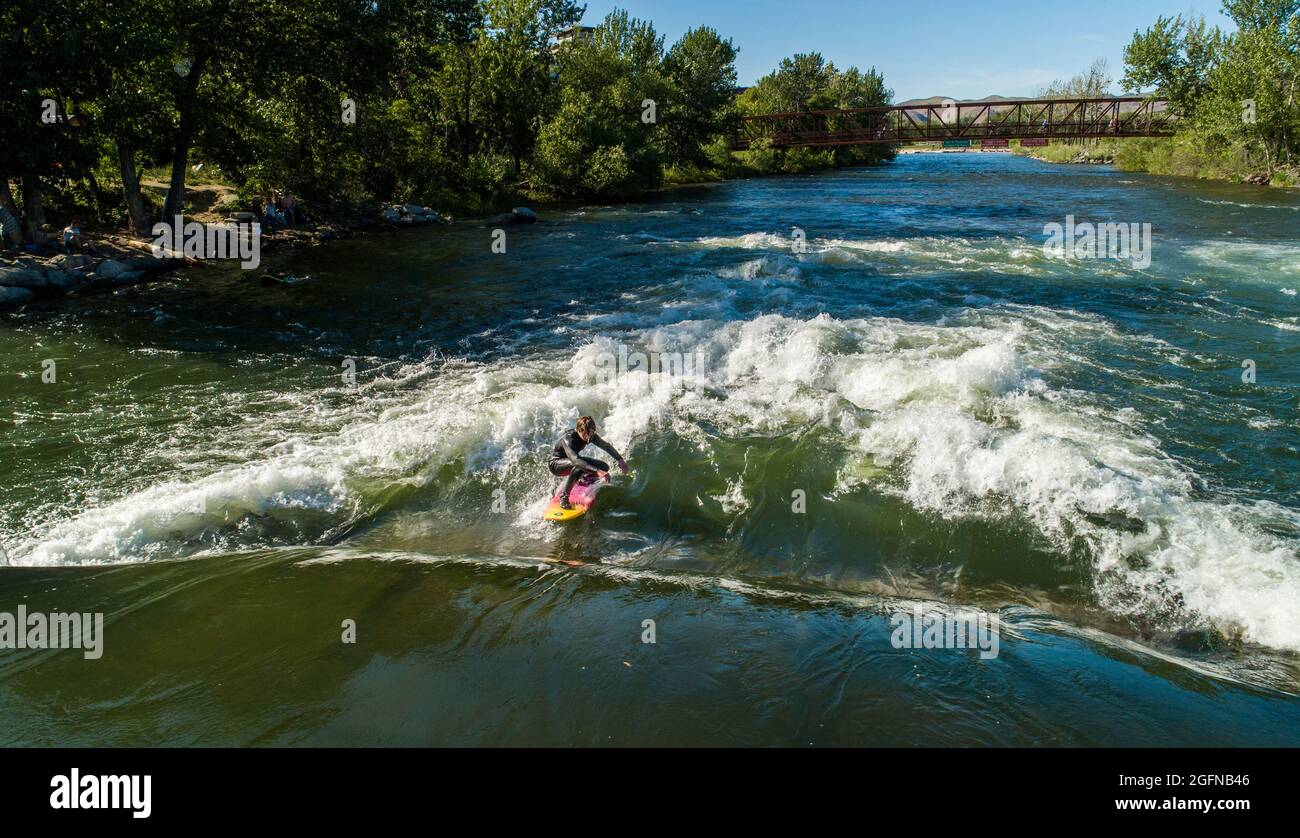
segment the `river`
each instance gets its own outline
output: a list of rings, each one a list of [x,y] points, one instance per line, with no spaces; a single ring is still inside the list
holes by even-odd
[[[493,253],[493,230],[469,223],[351,239],[266,259],[292,283],[268,288],[236,269],[212,268],[105,296],[75,298],[0,319],[0,610],[103,612],[104,656],[88,661],[79,650],[0,650],[3,744],[686,745],[1300,745],[1300,196],[1274,190],[1153,177],[990,154],[911,154],[885,166],[676,189],[639,204],[547,208],[539,224],[507,230],[505,253]],[[586,517],[562,525],[539,520],[555,481],[545,470],[551,444],[585,412],[631,464]],[[1151,263],[1045,254],[1044,224],[1083,221],[1151,224]],[[999,626],[999,650],[897,648],[894,615],[919,608],[986,615]],[[620,361],[638,352],[682,364],[650,374]]]

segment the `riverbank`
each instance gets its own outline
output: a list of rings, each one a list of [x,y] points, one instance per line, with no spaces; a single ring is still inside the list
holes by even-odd
[[[82,231],[83,243],[72,253],[56,253],[48,243],[43,254],[22,254],[15,250],[0,256],[0,311],[20,309],[27,305],[69,296],[108,291],[168,277],[179,267],[201,268],[212,264],[204,260],[161,258],[153,254],[153,239],[118,230],[89,228]],[[317,217],[307,224],[261,233],[260,251],[267,254],[316,247],[358,235],[387,233],[429,225],[456,223],[452,215],[417,204],[374,204],[362,209],[316,210],[328,217]],[[870,160],[839,160],[833,153],[792,150],[765,149],[757,162],[744,153],[730,155],[730,163],[718,168],[669,169],[661,186],[642,194],[614,200],[618,204],[650,199],[675,189],[739,180],[824,172],[890,161],[873,152]],[[478,209],[459,223],[499,227],[531,224],[538,220],[537,207],[543,214],[584,204],[576,199],[528,200],[525,207],[518,202],[473,200],[463,197],[451,202],[454,207]],[[256,220],[251,212],[238,211],[234,186],[210,180],[191,188],[183,218],[206,225],[247,224]],[[269,285],[286,277],[254,270],[252,276]],[[146,186],[162,195],[162,184],[146,181]],[[515,204],[509,211],[483,212],[485,208],[500,210]],[[54,230],[45,231],[52,242]]]
[[[12,253],[0,257],[0,311],[18,309],[29,304],[70,296],[106,292],[163,278],[182,267],[200,268],[210,263],[201,260],[156,254],[153,239],[102,230],[83,230],[81,242],[65,252]],[[279,230],[260,239],[259,252],[316,246],[360,232],[390,226],[377,222],[372,224],[321,223],[302,228]],[[210,218],[199,223],[219,224],[229,219]]]
[[[1061,143],[1035,148],[1015,147],[1013,153],[1048,163],[1083,164],[1110,164],[1122,171],[1174,176],[1285,188],[1300,187],[1300,168],[1278,170],[1271,175],[1249,159],[1242,150],[1208,151],[1189,138],[1174,137],[1170,138],[1134,138],[1099,141],[1081,145]]]
[[[177,268],[202,268],[213,264],[209,261],[185,257],[159,256],[155,251],[155,239],[130,235],[126,232],[89,229],[82,232],[82,241],[68,252],[24,253],[12,252],[0,257],[0,311],[19,309],[26,305],[71,296],[104,292],[169,277]],[[433,224],[450,224],[452,219],[428,208],[411,205],[385,206],[375,218],[354,215],[265,232],[259,236],[259,255],[315,247],[360,234],[391,232]],[[245,224],[253,220],[250,213],[223,213],[203,208],[184,218],[206,225]],[[527,214],[514,211],[487,218],[501,224],[530,223]],[[268,285],[284,279],[284,275],[260,271],[255,265],[249,275]]]

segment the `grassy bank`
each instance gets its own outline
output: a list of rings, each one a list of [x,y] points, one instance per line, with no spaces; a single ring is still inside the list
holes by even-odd
[[[749,151],[732,152],[726,141],[720,138],[705,149],[706,163],[668,167],[664,173],[664,182],[669,185],[710,182],[766,176],[797,174],[891,161],[897,154],[891,146],[874,146],[812,149],[808,148],[778,149],[760,139]]]
[[[1286,187],[1300,186],[1300,169],[1279,169],[1270,178],[1260,160],[1251,158],[1242,147],[1211,149],[1191,137],[1179,136],[1168,138],[1128,138],[1076,143],[1062,142],[1035,148],[1013,147],[1014,153],[1053,163],[1075,163],[1112,164],[1124,171]]]

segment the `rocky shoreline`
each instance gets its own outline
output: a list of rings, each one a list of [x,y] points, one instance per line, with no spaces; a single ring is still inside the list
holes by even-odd
[[[149,254],[132,253],[129,248],[115,248],[109,253],[85,253],[61,254],[53,257],[23,256],[0,263],[0,310],[18,308],[38,300],[138,284],[182,264],[185,260],[160,258]]]
[[[112,290],[161,278],[176,268],[201,266],[208,263],[192,259],[159,257],[153,254],[150,241],[118,235],[88,235],[78,252],[50,256],[22,255],[11,258],[0,257],[0,311],[19,309],[29,304],[67,296]],[[261,235],[262,252],[320,245],[360,233],[388,231],[432,224],[450,224],[452,219],[428,207],[407,204],[384,206],[376,219],[358,218],[277,230]],[[538,218],[532,209],[521,207],[485,220],[488,227],[534,223]],[[237,212],[227,220],[233,222],[252,221],[251,214]]]
[[[1079,164],[1112,165],[1116,162],[1113,152],[1090,152],[1086,150],[1081,150],[1070,159],[1055,160],[1036,154],[1028,154],[1027,156],[1037,161],[1054,164]],[[1260,186],[1272,186],[1272,177],[1264,172],[1249,175],[1242,176],[1238,182],[1245,184]]]
[[[1110,165],[1114,163],[1114,155],[1109,153],[1091,153],[1085,150],[1080,150],[1073,158],[1066,160],[1052,160],[1040,155],[1032,154],[1027,155],[1032,159],[1041,162],[1050,163],[1083,164]]]

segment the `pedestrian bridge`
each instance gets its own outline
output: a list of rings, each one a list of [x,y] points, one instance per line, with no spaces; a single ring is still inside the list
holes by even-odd
[[[1178,119],[1165,100],[1140,97],[1097,98],[957,102],[949,99],[936,103],[778,113],[743,117],[730,142],[732,150],[745,150],[761,139],[778,148],[821,147],[947,141],[954,145],[980,142],[986,147],[1006,146],[1010,140],[1028,141],[1021,144],[1044,145],[1053,139],[1172,136]]]

